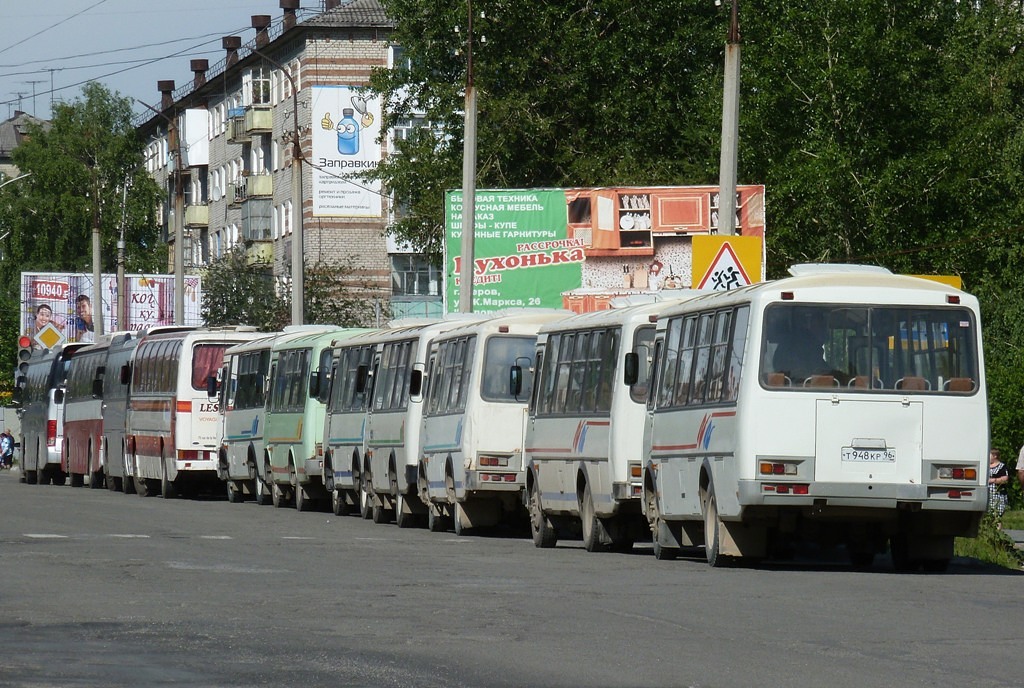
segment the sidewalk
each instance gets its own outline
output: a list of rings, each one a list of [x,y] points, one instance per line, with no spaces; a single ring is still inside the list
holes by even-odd
[[[1004,529],[1002,532],[1012,539],[1018,549],[1024,549],[1024,530],[1014,530]]]

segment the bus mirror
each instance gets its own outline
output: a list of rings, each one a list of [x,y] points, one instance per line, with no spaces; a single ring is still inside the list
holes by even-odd
[[[129,385],[131,378],[131,369],[130,365],[126,364],[121,366],[119,380],[121,385]]]
[[[639,357],[637,353],[629,352],[624,356],[624,381],[627,386],[631,386],[637,383],[639,379]]]
[[[421,394],[423,381],[423,370],[415,368],[411,371],[410,378],[410,382],[409,386],[410,398],[417,401]]]
[[[64,402],[65,392],[63,388],[58,388],[54,390],[54,397],[53,402],[56,404],[63,404]]]
[[[331,385],[333,378],[333,374],[329,373],[322,377],[319,385],[319,389],[317,397],[321,403],[326,404],[329,402],[330,396]]]
[[[207,382],[206,389],[208,398],[212,399],[218,397],[218,389],[217,378],[214,374],[207,377]]]
[[[320,387],[319,371],[315,371],[310,373],[308,385],[308,396],[311,398],[318,398]]]
[[[92,394],[93,398],[102,398],[103,394],[103,382],[102,378],[97,378],[93,380],[92,387]]]
[[[510,371],[510,394],[513,398],[517,398],[522,393],[523,374],[522,367],[518,365],[512,365]]]

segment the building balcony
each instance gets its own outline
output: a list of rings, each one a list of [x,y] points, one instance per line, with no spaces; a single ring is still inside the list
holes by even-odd
[[[270,106],[252,106],[246,109],[244,116],[244,131],[247,136],[258,134],[272,133],[273,123],[272,110]]]
[[[193,227],[200,226],[209,226],[209,206],[206,204],[191,204],[185,207],[185,226]]]
[[[251,135],[247,134],[245,127],[245,120],[244,116],[230,118],[227,122],[227,137],[229,142],[239,144],[251,142]]]
[[[260,264],[270,266],[273,262],[273,244],[269,241],[254,241],[250,242],[246,241],[246,261],[248,265]]]
[[[245,178],[245,193],[246,197],[268,197],[273,195],[273,177],[269,174],[260,174],[258,175],[252,175]]]
[[[235,207],[238,206],[246,200],[246,195],[245,184],[244,183],[228,183],[226,186],[226,191],[225,198],[229,206]]]

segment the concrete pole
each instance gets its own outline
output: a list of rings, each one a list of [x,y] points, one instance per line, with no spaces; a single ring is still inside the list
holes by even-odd
[[[176,116],[170,118],[169,133],[170,142],[174,155],[174,185],[175,189],[174,208],[174,295],[174,325],[184,325],[184,195],[181,147],[177,120]]]
[[[461,239],[461,257],[459,301],[459,313],[473,313],[473,287],[475,256],[475,212],[476,178],[476,94],[473,81],[472,46],[472,24],[473,18],[471,0],[467,0],[467,5],[469,17],[467,31],[467,81],[465,95],[464,155],[463,161]]]
[[[725,49],[725,63],[723,97],[719,193],[719,233],[725,235],[735,235],[736,192],[738,159],[738,137],[740,66],[740,50],[738,24],[738,0],[733,0],[732,5],[729,36]]]
[[[100,221],[101,217],[100,200],[100,182],[94,178],[93,193],[93,199],[92,256],[93,287],[92,306],[92,314],[95,334],[97,337],[104,334],[104,323],[102,303],[102,286],[101,247]],[[95,168],[92,174],[96,174]]]

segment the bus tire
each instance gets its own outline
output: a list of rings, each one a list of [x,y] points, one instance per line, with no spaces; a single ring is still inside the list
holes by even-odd
[[[553,548],[557,542],[557,533],[549,519],[543,512],[538,487],[535,481],[530,491],[529,502],[529,510],[532,539],[537,548]]]
[[[36,470],[25,470],[24,473],[24,477],[26,484],[33,485],[37,484],[38,481],[37,472]]]
[[[364,474],[360,477],[359,488],[359,500],[360,516],[364,519],[368,520],[372,518],[373,514],[373,498],[369,491],[368,476]]]
[[[470,535],[474,529],[467,524],[470,522],[466,514],[466,509],[463,503],[455,501],[451,504],[453,527],[454,532],[456,536],[461,537]]]
[[[75,488],[79,488],[84,486],[84,475],[72,473],[70,477],[70,481],[71,487]]]
[[[584,546],[587,552],[605,552],[607,548],[603,541],[604,527],[596,515],[589,482],[584,487],[580,508]]]
[[[718,517],[717,506],[713,485],[709,485],[704,501],[705,556],[710,567],[721,567],[726,565],[728,558],[721,554],[721,525]]]
[[[335,516],[348,516],[351,510],[344,493],[339,489],[335,489],[330,493],[331,497],[331,509]]]
[[[450,528],[449,519],[444,514],[442,505],[431,503],[427,503],[427,524],[430,532],[445,532]]]
[[[283,508],[287,503],[287,499],[281,486],[277,482],[272,480],[270,486],[272,503],[275,508]]]
[[[372,519],[374,523],[379,524],[389,523],[392,519],[392,511],[385,508],[379,500],[374,500],[372,508]]]
[[[270,504],[273,499],[265,479],[261,479],[257,472],[254,464],[250,464],[250,473],[256,476],[253,480],[254,487],[253,490],[255,502],[261,506],[266,506]],[[269,465],[265,469],[264,477],[269,475]]]
[[[226,480],[225,483],[229,503],[235,504],[243,502],[243,496],[241,488],[236,481],[230,480]]]
[[[67,481],[67,473],[63,472],[58,468],[52,470],[51,474],[50,479],[51,484],[58,486],[64,486]]]
[[[306,512],[312,510],[312,501],[301,484],[296,481],[294,489],[295,499],[295,507],[298,512]]]
[[[396,525],[400,528],[410,528],[417,526],[417,516],[412,511],[408,503],[408,499],[406,495],[402,493],[398,493],[395,502],[395,519]]]
[[[663,526],[663,520],[660,515],[660,511],[658,506],[656,493],[651,487],[645,487],[646,512],[652,533],[653,552],[656,560],[675,560],[679,554],[679,548],[661,544],[659,536]]]

